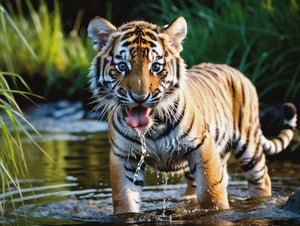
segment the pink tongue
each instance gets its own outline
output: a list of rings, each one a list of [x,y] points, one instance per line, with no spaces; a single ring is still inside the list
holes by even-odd
[[[151,110],[150,108],[135,107],[135,108],[130,109],[126,109],[127,116],[125,118],[126,123],[133,128],[139,128],[146,127],[150,124],[150,120],[151,120],[149,115]]]

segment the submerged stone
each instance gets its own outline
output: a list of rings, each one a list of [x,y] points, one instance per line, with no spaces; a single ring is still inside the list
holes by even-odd
[[[287,211],[289,211],[295,213],[300,214],[300,186],[288,199],[288,201],[284,204],[285,205],[281,208]]]

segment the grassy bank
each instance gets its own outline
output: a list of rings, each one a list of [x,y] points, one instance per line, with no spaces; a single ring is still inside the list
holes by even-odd
[[[6,8],[14,23],[18,27],[20,32],[24,35],[26,41],[31,48],[34,54],[31,55],[26,45],[20,45],[19,39],[15,34],[15,29],[7,29],[10,25],[8,21],[2,22],[2,28],[3,32],[0,33],[0,47],[1,51],[0,58],[0,69],[7,71],[13,71],[19,74],[28,81],[33,90],[49,99],[56,98],[72,97],[78,91],[84,90],[86,85],[87,79],[86,79],[90,62],[94,53],[87,43],[89,41],[84,34],[81,36],[79,27],[80,21],[80,11],[78,17],[78,21],[74,21],[74,28],[69,34],[65,34],[62,27],[61,12],[59,1],[54,1],[54,9],[50,11],[45,1],[40,1],[39,7],[35,9],[29,0],[27,0],[24,6],[24,1],[16,1],[17,8],[13,9],[12,5],[7,4]],[[26,15],[23,10],[25,6],[27,13]]]
[[[35,131],[34,129],[24,116],[16,100],[16,96],[21,96],[25,99],[28,99],[33,96],[29,87],[23,78],[17,74],[12,72],[0,72],[0,148],[0,191],[4,194],[0,196],[0,213],[4,215],[6,202],[7,202],[5,194],[10,191],[16,190],[19,196],[22,197],[21,186],[20,188],[19,179],[23,178],[27,170],[26,160],[24,156],[22,141],[22,136],[27,138],[29,141],[38,146],[23,125],[29,125]],[[11,18],[0,4],[0,14],[2,25],[2,30],[6,32],[12,30],[15,32],[15,38],[18,39],[19,46],[24,46],[29,53],[29,56],[35,58],[35,55],[17,26],[14,23]],[[0,41],[9,46],[10,41],[8,37]],[[6,27],[6,23],[10,25]]]
[[[0,145],[0,183],[1,187],[0,190],[4,194],[8,191],[15,190],[19,191],[19,195],[22,197],[21,188],[18,182],[20,178],[23,178],[27,171],[27,167],[22,144],[22,135],[28,138],[33,143],[35,143],[31,136],[24,127],[24,124],[31,126],[29,122],[25,119],[19,106],[15,99],[15,95],[20,95],[26,98],[31,94],[29,88],[23,79],[18,75],[14,73],[0,72]],[[23,84],[27,91],[21,91],[10,87],[7,80],[12,80],[19,84]],[[0,194],[0,213],[4,213],[6,200]]]

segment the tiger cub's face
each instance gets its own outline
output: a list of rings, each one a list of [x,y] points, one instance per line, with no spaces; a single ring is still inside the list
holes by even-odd
[[[186,21],[181,16],[169,25],[164,28],[142,21],[134,21],[123,25],[117,28],[103,18],[96,18],[89,23],[88,30],[89,37],[93,40],[94,46],[98,53],[93,62],[90,71],[91,87],[95,96],[97,97],[97,103],[100,108],[113,114],[121,114],[122,118],[131,128],[148,128],[153,124],[153,120],[156,114],[160,119],[165,115],[169,115],[176,97],[175,93],[185,78],[184,64],[179,54],[182,49],[181,42],[185,38],[187,30]]]

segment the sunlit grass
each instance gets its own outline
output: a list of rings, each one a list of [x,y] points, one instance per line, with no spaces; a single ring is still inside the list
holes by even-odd
[[[22,144],[22,136],[25,136],[38,146],[26,129],[24,125],[29,126],[36,132],[29,122],[25,118],[15,98],[18,95],[28,99],[33,95],[26,82],[18,74],[11,72],[0,72],[0,151],[0,180],[1,190],[3,194],[0,203],[0,213],[4,214],[6,202],[5,197],[5,192],[14,189],[18,191],[20,197],[22,198],[22,194],[20,185],[18,180],[26,175],[27,167]],[[2,32],[15,32],[15,39],[18,39],[18,43],[20,47],[25,48],[28,57],[30,57],[37,62],[37,58],[26,39],[4,8],[0,5],[1,30],[2,30],[0,43],[4,49],[1,49],[1,55],[4,56],[7,52],[11,51],[10,46],[11,42],[10,37],[6,37]],[[5,57],[7,65],[13,66],[13,59]],[[13,199],[11,203],[13,204]]]
[[[26,1],[14,0],[17,7],[13,7],[8,1],[5,6],[11,18],[15,25],[21,32],[36,56],[30,54],[28,48],[24,45],[19,44],[19,39],[15,34],[14,29],[9,29],[5,32],[0,33],[0,69],[7,71],[12,71],[30,78],[34,78],[39,77],[46,81],[45,92],[41,94],[49,98],[54,93],[61,93],[62,97],[70,97],[80,91],[85,89],[87,82],[86,78],[91,60],[94,54],[92,47],[86,36],[80,34],[81,11],[78,12],[79,15],[74,23],[74,29],[68,34],[65,33],[62,26],[61,10],[58,0],[53,1],[54,9],[50,11],[45,1],[39,1],[38,8],[34,8],[31,1],[27,0]],[[8,20],[2,23],[4,27],[10,25]],[[23,10],[24,6],[27,10],[26,16]],[[7,44],[1,40],[10,40]],[[1,10],[5,12],[4,7]]]
[[[24,124],[31,126],[29,122],[25,118],[20,108],[15,99],[15,95],[21,95],[27,98],[31,91],[22,78],[18,75],[14,73],[0,72],[0,131],[0,171],[2,191],[4,194],[7,189],[15,188],[19,191],[20,197],[22,195],[18,179],[23,177],[27,170],[26,161],[24,155],[22,144],[21,134],[25,134],[33,143],[34,141],[29,133],[25,130]],[[12,79],[23,84],[27,91],[22,91],[11,89],[7,81]],[[0,200],[0,212],[4,213],[4,209],[5,200]]]

